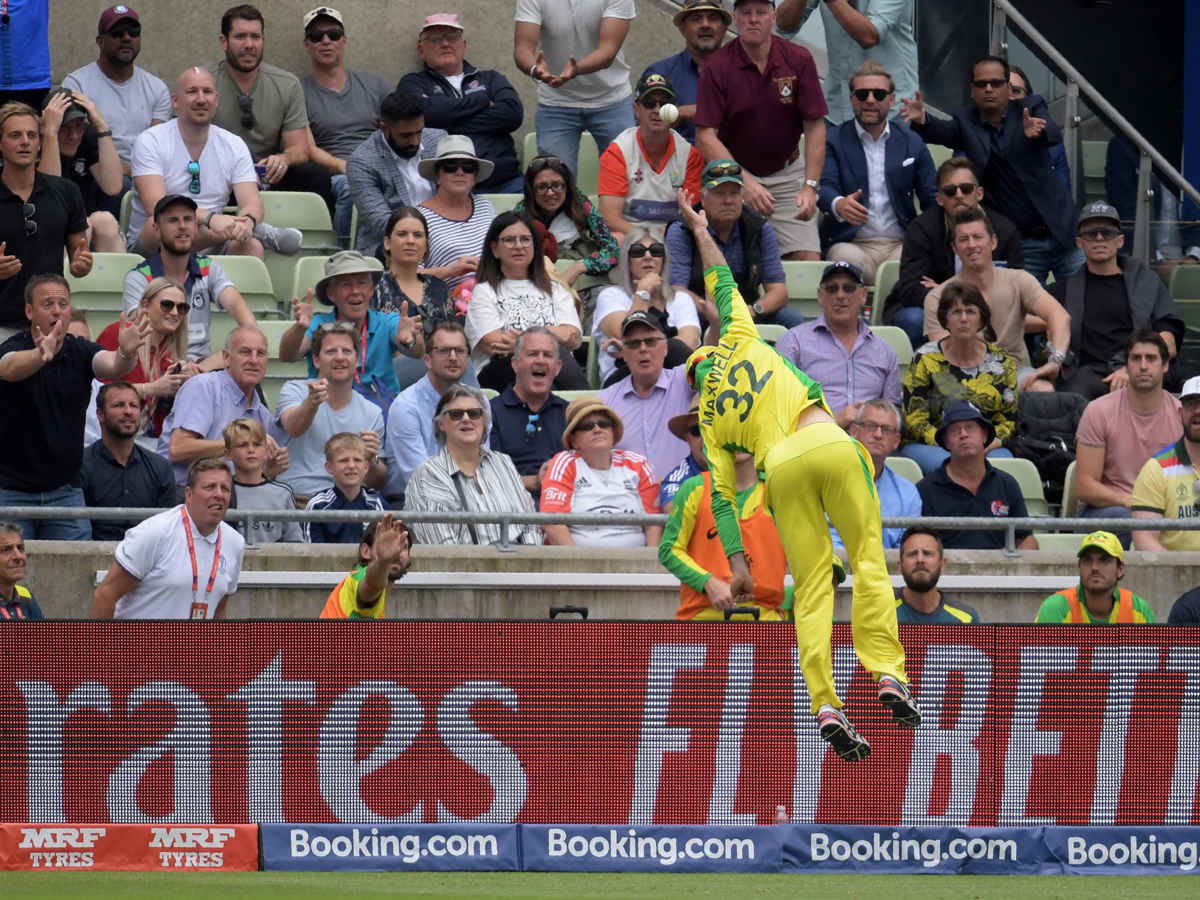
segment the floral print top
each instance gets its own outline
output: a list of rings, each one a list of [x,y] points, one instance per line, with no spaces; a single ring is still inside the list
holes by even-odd
[[[620,247],[605,223],[602,216],[585,195],[577,190],[577,195],[583,207],[587,225],[587,233],[580,235],[581,240],[594,244],[598,249],[583,259],[587,273],[596,276],[605,275],[618,264]],[[523,200],[514,207],[514,212],[525,215],[530,215]]]
[[[416,306],[421,314],[424,334],[431,334],[434,327],[442,321],[454,321],[462,324],[465,318],[457,312],[447,284],[439,278],[427,274],[420,276],[423,286],[423,294]],[[414,301],[402,291],[393,273],[385,271],[377,286],[369,304],[371,308],[380,312],[399,312],[404,301],[409,303],[409,316],[418,311],[414,307]]]
[[[903,386],[904,422],[905,437],[908,442],[936,445],[935,435],[945,407],[955,400],[965,399],[975,403],[992,422],[999,442],[1004,445],[1015,433],[1017,402],[1016,364],[1012,356],[999,346],[988,342],[986,356],[977,366],[961,368],[948,363],[941,349],[941,342],[930,342],[919,348],[909,368]]]

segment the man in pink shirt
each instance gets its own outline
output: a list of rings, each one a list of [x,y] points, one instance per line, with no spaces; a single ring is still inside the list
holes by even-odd
[[[1129,378],[1127,386],[1091,402],[1085,410],[1076,433],[1076,491],[1080,501],[1078,516],[1095,518],[1130,518],[1133,486],[1140,470],[1148,459],[1163,448],[1178,441],[1182,434],[1179,400],[1163,390],[1163,379],[1169,363],[1168,349],[1161,335],[1151,330],[1138,330],[1125,343],[1126,368]],[[1130,532],[1118,533],[1124,547],[1129,547]]]

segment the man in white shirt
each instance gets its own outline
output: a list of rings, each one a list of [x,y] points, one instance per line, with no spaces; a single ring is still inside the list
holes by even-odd
[[[196,461],[189,469],[184,504],[145,520],[128,531],[118,547],[108,573],[94,592],[91,619],[225,619],[227,597],[237,591],[245,544],[238,532],[223,521],[229,505],[232,488],[232,473],[222,460],[209,458]]]
[[[244,140],[211,123],[219,101],[212,74],[193,66],[179,76],[171,99],[178,118],[146,130],[135,142],[130,166],[134,182],[134,198],[127,243],[131,250],[147,257],[160,247],[160,239],[149,216],[160,199],[169,194],[191,195],[199,207],[196,214],[201,225],[193,245],[193,251],[208,249],[220,255],[251,255],[263,258],[265,247],[284,253],[295,253],[302,238],[297,229],[277,229],[263,222],[263,209],[254,164]],[[231,191],[237,201],[238,213],[230,216],[223,212]]]

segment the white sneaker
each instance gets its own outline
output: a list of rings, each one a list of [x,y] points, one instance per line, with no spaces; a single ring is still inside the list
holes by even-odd
[[[256,225],[253,231],[254,236],[259,239],[265,248],[284,255],[294,255],[300,248],[303,237],[301,230],[293,228],[277,228],[264,222]]]

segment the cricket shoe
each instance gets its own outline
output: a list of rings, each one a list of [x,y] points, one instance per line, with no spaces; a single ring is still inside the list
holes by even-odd
[[[826,708],[817,713],[817,722],[821,737],[831,745],[837,755],[844,760],[855,761],[867,758],[870,753],[870,745],[855,729],[840,709]]]
[[[302,232],[294,228],[278,228],[263,222],[256,225],[253,230],[253,234],[263,245],[267,249],[283,255],[294,255],[300,248],[303,237]]]
[[[882,675],[878,683],[878,697],[880,702],[891,711],[895,723],[901,727],[916,728],[921,724],[921,714],[920,709],[909,687],[891,675]]]

